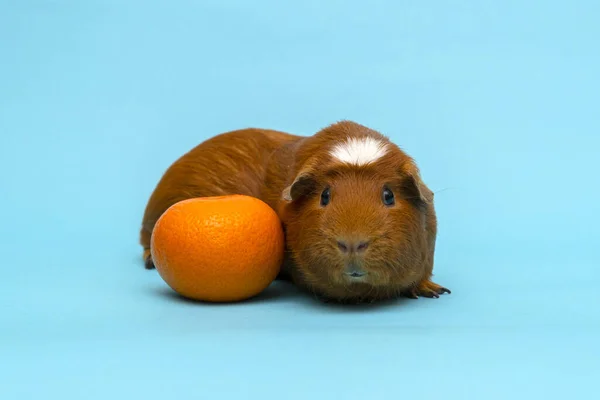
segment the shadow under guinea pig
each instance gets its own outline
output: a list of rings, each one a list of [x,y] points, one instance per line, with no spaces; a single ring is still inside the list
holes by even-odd
[[[351,303],[345,302],[329,301],[313,295],[307,295],[308,299],[304,304],[318,309],[341,313],[354,312],[365,312],[395,307],[396,308],[407,306],[416,300],[402,297],[393,299],[381,300],[373,302],[362,302],[358,303],[350,302]]]

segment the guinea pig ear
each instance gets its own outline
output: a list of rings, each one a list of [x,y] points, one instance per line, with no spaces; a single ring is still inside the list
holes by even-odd
[[[292,184],[288,186],[283,190],[282,195],[282,199],[285,201],[290,202],[294,201],[300,197],[307,194],[313,190],[316,185],[316,181],[313,175],[308,172],[301,172],[295,179]]]
[[[414,166],[404,170],[402,174],[403,178],[402,182],[402,186],[409,198],[422,204],[429,204],[433,203],[433,193],[424,183],[417,168]]]

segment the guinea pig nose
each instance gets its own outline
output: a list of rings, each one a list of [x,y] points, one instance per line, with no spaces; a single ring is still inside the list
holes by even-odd
[[[359,253],[365,251],[368,246],[368,241],[364,240],[338,240],[337,243],[339,249],[344,253],[356,252]]]
[[[338,241],[337,243],[338,247],[341,251],[345,253],[349,251],[349,247],[348,246],[345,242],[341,241]]]
[[[369,244],[368,241],[362,241],[358,243],[356,247],[356,251],[360,252],[365,251]]]

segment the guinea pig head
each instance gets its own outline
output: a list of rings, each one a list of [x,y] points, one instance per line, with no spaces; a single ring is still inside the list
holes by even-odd
[[[296,278],[311,290],[325,298],[342,301],[367,301],[394,296],[422,279],[429,255],[432,225],[428,221],[433,205],[433,194],[424,184],[412,159],[390,142],[382,142],[381,152],[365,160],[358,158],[344,158],[333,148],[327,154],[327,159],[313,159],[302,166],[289,186],[284,189],[282,196],[285,206],[284,220],[286,227],[287,246],[297,267]],[[354,140],[373,140],[366,137]]]

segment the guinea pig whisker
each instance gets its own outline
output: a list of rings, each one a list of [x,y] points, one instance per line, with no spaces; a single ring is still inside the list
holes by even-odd
[[[434,191],[434,195],[435,194],[449,190],[456,189],[452,187],[446,187],[448,188],[439,189],[441,190]]]

